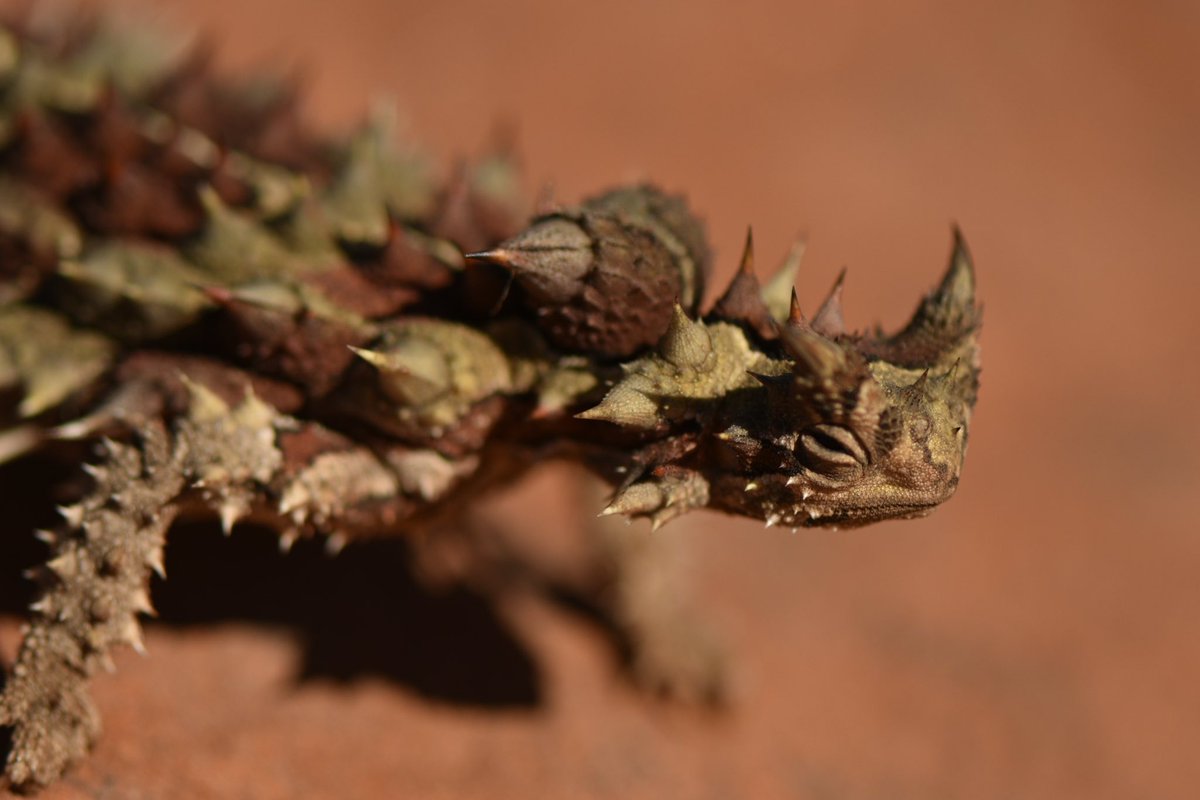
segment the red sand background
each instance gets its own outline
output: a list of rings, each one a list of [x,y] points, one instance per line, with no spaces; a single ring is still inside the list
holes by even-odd
[[[806,308],[817,303],[841,265],[849,265],[848,322],[898,325],[943,268],[951,219],[961,223],[975,254],[985,312],[985,371],[966,473],[959,494],[932,518],[850,532],[788,532],[701,514],[666,529],[695,550],[697,601],[738,654],[739,701],[730,715],[715,717],[647,702],[622,682],[604,638],[581,618],[535,600],[514,602],[502,619],[532,656],[542,701],[531,706],[435,701],[394,677],[295,681],[300,646],[292,634],[264,622],[152,626],[146,660],[122,653],[117,674],[95,682],[108,733],[90,761],[44,798],[372,797],[493,798],[1186,798],[1200,792],[1200,527],[1195,520],[1200,482],[1197,219],[1200,214],[1200,6],[1193,3],[997,2],[479,2],[199,0],[167,3],[179,23],[212,33],[232,67],[289,61],[307,68],[311,116],[325,126],[348,125],[377,94],[394,94],[413,119],[412,131],[442,159],[478,150],[496,118],[516,120],[532,186],[551,178],[565,200],[630,177],[649,177],[687,194],[708,219],[723,275],[731,273],[746,223],[753,223],[760,263],[770,264],[801,230],[811,238],[799,288]],[[507,509],[540,509],[548,483],[506,499]],[[441,669],[456,670],[454,647],[441,643]],[[431,643],[417,635],[403,645],[420,655]]]

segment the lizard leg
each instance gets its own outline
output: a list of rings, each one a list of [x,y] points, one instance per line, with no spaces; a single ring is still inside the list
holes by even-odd
[[[645,523],[630,524],[608,517],[595,519],[590,525],[597,560],[605,578],[597,595],[602,610],[609,618],[627,650],[632,678],[647,691],[691,703],[718,704],[727,699],[729,674],[726,653],[714,631],[697,614],[688,602],[687,550],[678,536],[660,531],[651,532]]]

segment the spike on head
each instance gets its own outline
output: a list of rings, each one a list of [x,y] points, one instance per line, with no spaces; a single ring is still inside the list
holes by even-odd
[[[670,324],[660,343],[659,350],[665,359],[676,366],[686,368],[699,368],[708,360],[712,353],[712,340],[703,322],[691,320],[680,305],[676,302]]]
[[[947,372],[942,376],[942,380],[947,381],[953,381],[957,376],[961,359],[957,357]]]
[[[714,305],[711,316],[717,319],[743,323],[762,338],[768,340],[776,337],[776,324],[754,270],[753,239],[752,230],[748,229],[744,249],[739,267],[726,290]]]
[[[977,362],[976,333],[981,321],[981,312],[975,301],[975,277],[972,259],[960,229],[953,229],[953,243],[948,265],[938,286],[924,298],[905,327],[893,336],[880,338],[865,345],[872,353],[891,362],[916,367],[943,365],[943,370],[960,357],[969,366]]]
[[[925,369],[916,380],[903,389],[901,393],[906,400],[911,403],[919,403],[927,399],[930,387],[929,382],[929,369]]]
[[[808,243],[803,239],[798,239],[793,245],[781,266],[762,288],[761,294],[763,300],[770,310],[771,316],[776,320],[783,321],[788,314],[790,296],[794,289],[796,277]]]
[[[796,289],[793,287],[791,292],[790,305],[786,322],[790,326],[800,328],[808,328],[809,324],[804,315],[802,310]]]
[[[950,262],[938,293],[945,296],[954,304],[964,309],[973,307],[975,300],[975,278],[972,258],[961,229],[955,224],[952,229],[953,247]]]
[[[976,305],[973,267],[961,235],[956,232],[950,263],[937,288],[925,298],[906,327],[895,335],[858,336],[844,334],[840,303],[842,275],[811,325],[805,324],[798,305],[793,303],[788,323],[779,327],[781,354],[792,361],[790,374],[765,378],[757,410],[730,409],[718,423],[720,430],[737,428],[763,444],[753,459],[714,481],[713,506],[791,525],[851,527],[885,519],[921,516],[954,493],[963,464],[978,379],[978,332],[981,313]],[[762,489],[748,494],[743,487],[749,474]],[[766,456],[777,460],[777,466],[763,466]]]
[[[847,269],[843,268],[840,272],[829,294],[813,318],[812,325],[813,329],[829,337],[844,335],[846,331],[842,309],[842,293]]]
[[[846,366],[848,349],[816,331],[798,326],[788,326],[784,330],[781,338],[786,352],[795,360],[795,372],[801,375],[809,375],[819,378],[831,378]]]

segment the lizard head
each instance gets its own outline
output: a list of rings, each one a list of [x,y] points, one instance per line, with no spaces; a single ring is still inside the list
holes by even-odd
[[[810,324],[795,308],[778,335],[791,369],[762,379],[767,391],[756,459],[774,461],[774,471],[742,484],[739,498],[713,498],[741,512],[786,525],[857,526],[885,519],[922,516],[955,492],[965,456],[970,418],[979,379],[977,333],[981,316],[974,299],[974,278],[970,255],[957,231],[950,264],[938,288],[924,299],[908,324],[895,335],[866,337],[847,334],[840,323],[840,283]]]
[[[620,489],[610,510],[648,516],[658,524],[700,504],[779,525],[853,527],[887,519],[922,516],[952,495],[957,486],[966,450],[970,418],[978,383],[980,311],[975,302],[973,269],[965,244],[956,231],[950,263],[938,287],[923,299],[910,321],[896,334],[859,335],[845,332],[840,306],[841,280],[810,322],[801,314],[795,299],[785,321],[767,313],[771,304],[744,269],[706,322],[689,322],[680,313],[654,356],[635,363],[600,405],[582,416],[649,428],[694,427],[688,445],[646,452],[670,452],[669,460],[646,464],[639,480]]]

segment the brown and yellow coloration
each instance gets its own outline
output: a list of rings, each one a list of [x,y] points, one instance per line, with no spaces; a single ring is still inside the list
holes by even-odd
[[[738,275],[707,316],[698,316],[710,259],[701,224],[680,199],[649,186],[621,187],[528,223],[510,159],[501,151],[439,183],[417,155],[396,148],[382,116],[346,143],[324,142],[301,127],[286,89],[222,83],[198,60],[178,62],[94,21],[49,30],[18,23],[0,33],[0,460],[69,451],[72,440],[102,441],[88,488],[62,509],[59,529],[41,533],[53,553],[34,577],[44,589],[19,657],[0,695],[0,724],[12,733],[4,776],[19,789],[48,784],[84,753],[99,729],[85,683],[120,642],[142,647],[137,615],[151,612],[148,575],[162,569],[164,540],[177,513],[199,509],[217,516],[228,533],[243,519],[273,526],[285,548],[301,536],[325,535],[334,551],[350,540],[408,533],[451,515],[472,497],[549,455],[580,462],[618,487],[603,513],[649,518],[657,526],[691,509],[712,508],[789,526],[854,525],[926,513],[952,493],[958,482],[977,383],[979,317],[969,256],[957,236],[949,270],[906,328],[893,336],[859,336],[843,330],[839,285],[810,322],[787,300],[799,253],[763,288],[757,283],[749,241]],[[711,694],[721,677],[657,650],[643,677],[656,685],[693,681],[684,693]],[[613,611],[636,632],[635,644],[654,653],[654,624],[681,634],[668,614],[634,613],[638,592],[620,583]],[[651,573],[618,556],[616,579],[633,583]]]
[[[840,282],[810,323],[794,303],[787,319],[771,323],[767,337],[755,333],[761,320],[771,320],[766,300],[741,301],[742,318],[691,321],[679,307],[656,352],[624,366],[625,374],[599,404],[578,416],[641,431],[660,441],[621,488],[611,508],[622,513],[648,516],[658,524],[700,506],[763,519],[768,525],[852,527],[886,519],[921,516],[949,497],[957,486],[966,449],[968,424],[977,389],[979,312],[975,305],[973,269],[964,242],[956,233],[950,265],[939,288],[927,297],[908,326],[895,336],[864,337],[847,333],[841,325]],[[729,291],[742,291],[753,274],[744,268]],[[742,263],[753,262],[749,240]]]

